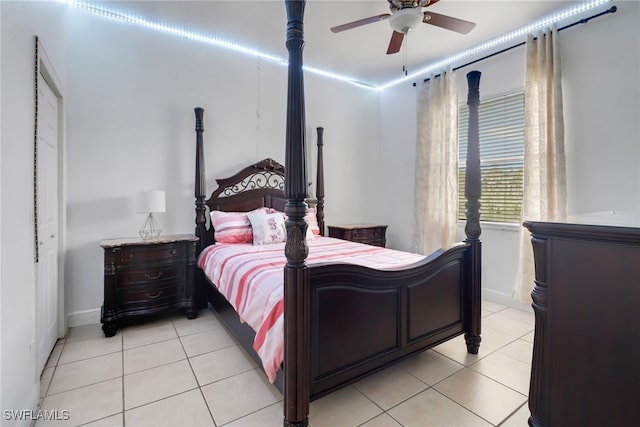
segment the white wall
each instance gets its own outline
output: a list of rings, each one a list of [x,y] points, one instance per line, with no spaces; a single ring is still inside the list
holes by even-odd
[[[565,140],[567,153],[568,199],[569,214],[615,210],[640,210],[640,34],[640,2],[617,2],[618,12],[560,32],[561,41],[565,114]],[[407,181],[415,172],[413,161],[415,148],[416,89],[407,85],[389,89],[381,95],[380,129],[383,148],[379,164],[393,164],[399,174],[390,181],[383,181],[383,193],[393,194],[394,206],[401,207],[387,213],[391,245],[403,249],[411,249],[412,219],[409,210],[413,204],[413,187]],[[511,297],[511,291],[517,268],[518,238],[517,228],[484,224],[481,238],[483,242],[483,295],[492,301],[519,306]],[[481,70],[480,97],[485,99],[524,87],[524,47],[520,47],[458,70],[459,100],[466,100],[466,72],[473,70]]]
[[[68,201],[67,306],[72,322],[97,321],[103,297],[103,252],[99,245],[101,239],[136,235],[145,217],[134,212],[133,199],[136,191],[154,188],[166,191],[167,213],[157,215],[164,233],[192,233],[195,227],[194,192],[195,137],[193,107],[205,108],[204,125],[207,191],[214,191],[214,178],[222,178],[255,161],[269,156],[284,163],[287,68],[283,66],[243,56],[237,53],[92,15],[80,10],[71,10],[67,24],[69,85],[68,92]],[[358,221],[365,217],[368,202],[360,184],[372,145],[377,141],[377,93],[307,74],[305,78],[307,101],[307,143],[310,150],[315,150],[316,126],[325,126],[326,218],[331,222]],[[310,169],[309,179],[315,182],[315,167]],[[282,56],[287,56],[283,38]]]
[[[64,8],[60,4],[24,2],[0,2],[2,47],[1,80],[2,105],[0,117],[2,140],[0,191],[2,211],[0,232],[2,236],[0,250],[2,267],[0,293],[1,308],[0,313],[2,351],[1,356],[1,409],[35,409],[39,395],[39,374],[36,370],[36,355],[30,353],[30,343],[35,340],[35,272],[33,238],[33,186],[34,79],[34,36],[39,35],[43,45],[60,78],[64,81]],[[3,420],[2,426],[21,424],[15,420]]]
[[[632,210],[640,213],[640,3],[636,1],[617,1],[618,10],[615,14],[606,16],[562,33],[563,55],[563,86],[565,106],[568,194],[568,207],[570,215],[588,212]]]

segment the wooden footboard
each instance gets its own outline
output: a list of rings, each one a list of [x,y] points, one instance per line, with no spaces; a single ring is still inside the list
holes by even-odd
[[[309,267],[310,280],[309,305],[310,316],[311,398],[314,399],[420,351],[424,350],[465,332],[465,313],[472,311],[464,305],[470,290],[463,279],[467,275],[470,244],[459,243],[436,255],[405,269],[377,270],[350,264],[313,265]]]

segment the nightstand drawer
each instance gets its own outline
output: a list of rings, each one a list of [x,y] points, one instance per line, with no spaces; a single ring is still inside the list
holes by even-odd
[[[355,224],[353,225],[334,226],[330,225],[328,226],[329,236],[350,241],[384,247],[386,244],[386,233],[387,225],[359,224]]]
[[[118,273],[117,284],[117,290],[133,288],[144,286],[151,288],[160,287],[178,281],[183,281],[185,277],[185,267],[181,265],[169,265],[161,267],[152,267],[145,269],[138,269],[124,270]]]
[[[382,239],[382,231],[378,228],[372,228],[368,229],[360,229],[346,230],[344,234],[344,239],[349,240],[356,242],[360,242],[378,240]]]
[[[163,286],[144,286],[123,288],[118,290],[117,294],[118,303],[121,308],[133,307],[137,306],[142,307],[147,307],[156,304],[164,304],[168,301],[174,300],[183,293],[184,283],[167,283]]]
[[[133,246],[123,247],[120,252],[119,265],[124,266],[138,264],[147,264],[151,262],[155,264],[175,262],[182,260],[186,257],[185,244],[173,243],[171,244],[139,246]]]

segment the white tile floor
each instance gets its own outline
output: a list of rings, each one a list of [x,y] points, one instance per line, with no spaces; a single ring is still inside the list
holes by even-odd
[[[283,418],[282,395],[269,383],[259,367],[244,353],[210,310],[203,310],[197,319],[189,320],[182,316],[172,315],[160,320],[119,329],[115,337],[105,339],[99,325],[89,325],[70,329],[67,337],[56,344],[41,378],[42,410],[69,410],[70,419],[66,421],[37,422],[36,427],[70,425],[134,427],[213,426],[245,427],[280,426]],[[310,423],[313,427],[454,426],[526,426],[529,413],[527,403],[534,323],[533,313],[519,310],[483,301],[482,343],[478,355],[468,355],[462,336],[450,341],[311,403]]]

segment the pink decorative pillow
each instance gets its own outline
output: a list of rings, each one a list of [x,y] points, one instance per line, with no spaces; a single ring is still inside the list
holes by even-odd
[[[268,213],[261,211],[254,211],[247,214],[249,220],[253,231],[253,245],[261,245],[285,242],[287,235],[284,223],[284,217],[281,212]]]
[[[316,236],[320,235],[320,230],[316,215],[316,207],[312,207],[307,209],[309,210],[305,216],[305,218],[309,224],[309,228],[314,236]]]
[[[216,242],[225,243],[251,243],[253,239],[253,232],[246,212],[235,212],[211,211],[211,223],[214,229],[214,237]],[[255,211],[266,212],[266,208],[260,208]]]

